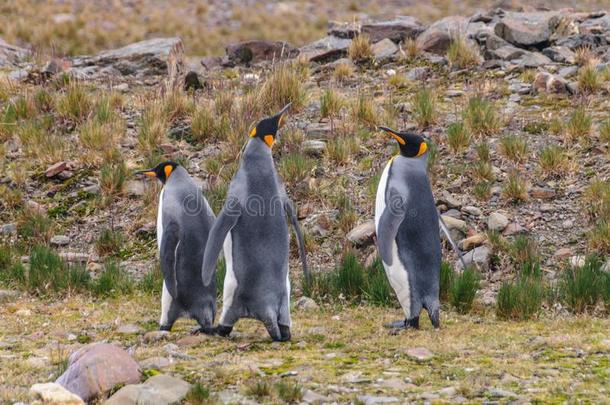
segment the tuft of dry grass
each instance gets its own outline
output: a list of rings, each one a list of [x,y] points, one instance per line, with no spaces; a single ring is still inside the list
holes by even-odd
[[[99,184],[103,195],[108,198],[122,194],[127,175],[127,168],[123,160],[117,161],[107,162],[103,164],[100,170]]]
[[[592,127],[592,117],[587,112],[585,106],[579,106],[570,117],[565,128],[565,137],[568,142],[580,141],[586,144],[590,141],[589,137]]]
[[[328,141],[326,144],[325,154],[329,160],[337,164],[346,164],[350,161],[350,157],[358,150],[358,145],[356,139],[352,137],[337,137]]]
[[[415,39],[410,38],[405,41],[404,46],[404,50],[402,53],[404,59],[409,60],[413,60],[417,58],[421,53],[421,49],[416,39]]]
[[[320,113],[322,118],[331,118],[331,120],[336,117],[339,113],[342,107],[345,105],[345,101],[343,97],[331,88],[327,88],[320,97]]]
[[[447,51],[447,58],[450,64],[460,69],[463,69],[476,66],[481,63],[482,59],[477,49],[470,43],[467,40],[464,36],[459,36],[453,39]]]
[[[17,135],[24,151],[27,156],[45,164],[56,163],[64,158],[68,148],[64,138],[56,134],[51,130],[52,122],[48,117],[43,119],[35,119],[23,122],[17,130]]]
[[[292,103],[291,110],[296,111],[300,110],[303,106],[306,100],[306,91],[303,85],[304,80],[302,74],[291,63],[283,63],[276,66],[268,78],[263,84],[260,90],[260,102],[264,109],[267,113],[274,114],[289,103]]]
[[[68,85],[64,94],[58,96],[56,108],[59,114],[64,118],[77,123],[84,121],[89,115],[94,105],[94,103],[84,84],[77,80],[71,80]]]
[[[577,65],[582,66],[586,66],[595,64],[596,58],[595,53],[590,45],[585,45],[575,50],[575,58]]]
[[[469,99],[466,107],[463,112],[463,117],[467,126],[474,135],[481,136],[488,136],[497,133],[500,129],[501,122],[492,103],[479,95],[475,95]]]
[[[366,62],[371,60],[374,56],[370,39],[367,34],[360,34],[353,38],[348,50],[348,55],[350,59],[356,63],[361,63]]]
[[[607,119],[600,123],[599,128],[599,137],[602,142],[606,142],[606,143],[610,142],[610,119]]]
[[[211,108],[207,105],[203,104],[198,106],[195,110],[191,119],[191,132],[193,139],[194,139],[200,142],[205,142],[209,140],[215,139],[216,135],[215,130],[215,124],[216,118],[213,113]]]
[[[447,141],[449,146],[454,153],[458,153],[464,150],[469,146],[471,141],[471,137],[470,133],[462,122],[457,122],[449,125],[447,129]]]
[[[555,145],[551,145],[542,149],[539,153],[539,166],[542,172],[548,175],[559,175],[565,173],[569,167],[569,159],[563,148]]]
[[[526,180],[522,176],[519,172],[515,171],[509,173],[507,180],[502,191],[504,197],[509,201],[514,203],[525,202],[528,198],[528,189]]]
[[[432,90],[424,88],[415,93],[412,99],[414,120],[420,128],[425,128],[437,122],[438,120],[438,116],[437,97],[436,93]]]
[[[354,74],[354,70],[352,66],[350,64],[344,63],[340,63],[335,66],[333,73],[333,76],[335,80],[339,83],[343,83]]]
[[[378,124],[379,116],[372,97],[364,94],[359,94],[357,98],[352,101],[350,108],[350,115],[353,121],[365,126],[370,129],[374,129]]]
[[[578,88],[580,92],[587,94],[591,94],[597,92],[601,88],[602,84],[601,77],[595,66],[588,64],[580,69],[578,77]]]
[[[499,150],[502,155],[508,159],[516,163],[524,163],[527,159],[528,148],[526,140],[521,137],[514,135],[506,135],[500,139],[499,146]]]
[[[139,121],[138,142],[141,151],[149,156],[154,153],[159,145],[165,139],[170,127],[169,119],[166,113],[165,105],[162,102],[154,101],[146,106]]]

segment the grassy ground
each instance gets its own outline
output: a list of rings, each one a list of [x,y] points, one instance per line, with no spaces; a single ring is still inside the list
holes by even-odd
[[[571,401],[600,402],[607,400],[610,363],[610,320],[586,317],[547,318],[521,323],[496,321],[493,315],[480,308],[477,315],[462,316],[446,311],[442,313],[442,329],[434,331],[426,318],[422,317],[422,330],[390,334],[381,324],[401,317],[400,310],[366,306],[354,307],[326,306],[312,312],[293,311],[293,340],[286,344],[271,343],[262,325],[253,321],[239,321],[231,339],[212,337],[190,337],[189,331],[195,326],[191,321],[179,321],[167,341],[144,343],[141,335],[156,328],[158,297],[138,293],[130,297],[100,301],[79,294],[54,302],[26,297],[0,307],[0,401],[26,399],[29,386],[34,383],[52,381],[64,367],[67,356],[83,342],[108,340],[130,348],[138,361],[156,356],[168,356],[165,346],[169,343],[178,344],[178,351],[191,357],[187,360],[178,359],[162,372],[178,375],[192,382],[200,382],[210,390],[212,398],[225,390],[251,397],[262,394],[257,400],[267,403],[283,402],[272,387],[268,397],[266,388],[291,380],[305,391],[309,389],[340,402],[349,402],[362,395],[391,396],[419,401],[439,395],[439,401],[454,402],[456,397],[443,397],[455,388],[455,395],[476,402],[493,398],[495,389],[505,390],[532,401],[555,402]],[[426,346],[434,355],[432,359],[421,362],[408,357],[407,349]],[[129,323],[136,323],[143,331],[139,334],[123,335],[116,332],[117,326]]]

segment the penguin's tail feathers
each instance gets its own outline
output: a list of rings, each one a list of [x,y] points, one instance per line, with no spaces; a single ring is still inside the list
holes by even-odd
[[[451,236],[448,228],[440,213],[438,215],[439,220],[439,224],[443,232],[446,236],[449,242],[457,256],[462,266],[462,269],[466,269],[466,265],[461,251]]]

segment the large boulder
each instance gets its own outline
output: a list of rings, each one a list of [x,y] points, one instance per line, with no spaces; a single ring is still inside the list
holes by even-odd
[[[524,47],[543,45],[549,41],[552,33],[551,24],[557,17],[557,12],[529,12],[525,13],[517,12],[509,12],[496,24],[494,30],[496,35],[514,45]]]
[[[428,27],[417,39],[419,47],[424,51],[440,54],[444,55],[454,39],[461,36],[467,37],[473,35],[473,36],[481,30],[485,28],[485,24],[481,22],[470,23],[466,17],[458,16],[449,16],[437,21]]]
[[[30,56],[31,52],[29,50],[12,45],[8,44],[4,40],[0,39],[0,67],[9,67],[17,65],[25,59]]]
[[[42,383],[40,384],[34,384],[30,389],[30,394],[35,401],[31,404],[52,405],[85,405],[84,401],[78,396],[56,383]]]
[[[247,64],[292,58],[299,54],[299,50],[290,44],[284,41],[256,40],[252,40],[231,44],[226,47],[226,54],[227,60],[226,65]]]
[[[371,244],[375,235],[375,223],[372,219],[357,226],[350,231],[347,235],[347,239],[352,243],[357,246],[365,246]]]
[[[413,39],[423,32],[425,28],[419,20],[409,16],[398,16],[397,18],[388,21],[370,22],[363,24],[361,28],[361,33],[369,36],[370,40],[374,43],[385,39],[389,39],[396,43],[409,39]]]
[[[356,23],[349,22],[329,21],[328,26],[327,35],[332,36],[339,38],[347,39],[351,39],[360,33],[360,26]]]
[[[375,59],[380,60],[387,60],[391,58],[399,51],[398,45],[389,39],[384,39],[372,45],[372,49]]]
[[[328,36],[307,45],[306,45],[300,49],[300,54],[306,59],[311,62],[327,63],[341,58],[347,55],[347,52],[352,40],[345,38],[341,38],[334,36]]]
[[[183,59],[183,45],[181,39],[176,37],[157,38],[134,43],[118,49],[103,51],[93,56],[76,57],[73,62],[72,72],[80,76],[96,76],[100,74],[113,75],[136,76],[164,75],[168,73],[168,61],[172,58],[179,60]]]
[[[166,405],[180,403],[186,396],[190,388],[190,384],[178,378],[161,374],[149,378],[145,383],[136,385],[126,385],[114,394],[109,400],[105,402],[105,405],[136,405],[145,404]]]
[[[119,384],[131,384],[138,383],[140,379],[140,370],[137,362],[131,358],[127,352],[121,348],[111,344],[103,343],[94,343],[83,347],[70,356],[67,370],[55,382],[87,401],[106,395],[114,387]]]
[[[581,32],[586,33],[599,34],[608,33],[610,30],[610,14],[606,14],[600,17],[588,19],[582,22],[579,27]]]

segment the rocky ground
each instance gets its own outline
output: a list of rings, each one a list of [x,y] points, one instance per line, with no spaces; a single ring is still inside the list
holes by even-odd
[[[398,310],[330,303],[309,312],[296,310],[294,341],[286,345],[270,344],[258,324],[244,322],[233,340],[188,336],[186,321],[170,336],[153,333],[159,297],[135,292],[119,300],[78,295],[38,298],[39,293],[8,282],[0,316],[6,327],[0,334],[0,393],[2,400],[28,400],[30,385],[55,380],[67,366],[66,356],[87,343],[110,341],[130,352],[117,354],[134,368],[137,378],[119,378],[115,384],[137,383],[139,368],[157,371],[208,387],[216,401],[281,403],[288,388],[274,388],[276,383],[299,384],[306,402],[346,402],[455,401],[565,400],[575,397],[595,403],[609,397],[603,385],[608,376],[608,321],[602,309],[592,311],[598,318],[571,315],[560,303],[548,305],[539,320],[517,323],[495,321],[492,308],[501,283],[516,276],[514,239],[525,234],[540,258],[545,280],[551,286],[569,264],[580,264],[588,253],[608,256],[608,193],[610,125],[610,15],[603,11],[519,11],[495,9],[464,17],[450,16],[428,24],[409,16],[329,23],[327,36],[308,44],[266,40],[227,43],[225,55],[193,56],[194,46],[176,37],[156,38],[85,56],[41,57],[24,44],[0,43],[2,125],[0,129],[0,221],[3,247],[9,246],[14,260],[27,266],[32,245],[51,245],[70,263],[83,263],[95,279],[110,259],[138,280],[156,266],[155,217],[158,185],[129,174],[167,158],[178,160],[197,178],[213,207],[218,211],[250,125],[290,100],[294,107],[274,153],[305,230],[309,261],[315,272],[328,272],[346,250],[354,251],[363,264],[375,259],[372,225],[374,193],[380,171],[397,148],[375,128],[380,124],[419,131],[432,139],[430,174],[438,206],[469,263],[475,263],[484,281],[473,315],[444,312],[444,329],[389,335],[379,324],[399,315]],[[131,394],[173,385],[181,399],[191,388],[159,377],[146,387],[130,388]],[[291,260],[296,298],[301,295],[296,254]],[[447,250],[445,260],[453,263],[455,257]]]

